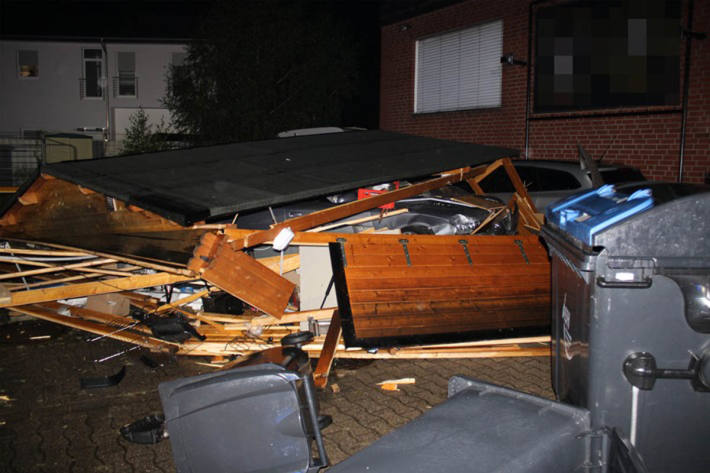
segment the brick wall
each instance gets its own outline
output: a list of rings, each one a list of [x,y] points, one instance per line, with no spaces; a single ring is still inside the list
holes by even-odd
[[[424,114],[414,114],[414,85],[415,41],[425,36],[502,18],[504,23],[503,53],[513,53],[516,59],[527,60],[529,3],[523,0],[470,0],[434,12],[382,27],[380,125],[381,129],[455,140],[513,147],[524,151],[525,145],[526,67],[503,65],[502,104],[500,108]],[[531,115],[529,130],[529,158],[577,160],[577,144],[581,143],[594,158],[604,157],[604,162],[624,163],[638,167],[651,179],[675,181],[678,177],[681,119],[680,106],[649,109],[639,114],[639,109],[609,110],[607,114],[599,116],[600,111],[551,115]],[[693,41],[683,181],[702,182],[710,167],[710,38],[703,41]],[[693,30],[710,33],[710,2],[695,0]]]

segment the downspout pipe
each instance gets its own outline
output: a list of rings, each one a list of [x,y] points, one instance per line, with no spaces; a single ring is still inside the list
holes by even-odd
[[[693,37],[692,28],[694,0],[689,0],[688,7],[688,19],[686,31],[684,33],[686,38],[685,62],[683,84],[682,114],[680,136],[679,160],[678,175],[677,182],[681,183],[683,181],[684,161],[685,148],[687,125],[688,105],[690,81],[691,59],[691,46]]]
[[[528,30],[528,43],[526,87],[525,115],[525,135],[524,156],[527,161],[529,157],[530,122],[529,118],[531,102],[531,77],[532,55],[532,40],[533,18],[533,8],[535,4],[539,3],[539,1],[534,1],[529,3]]]
[[[533,27],[534,7],[539,4],[550,0],[534,0],[529,3],[528,26],[528,43],[527,66],[525,117],[525,143],[524,150],[525,160],[529,159],[530,124],[530,110],[532,103],[532,72],[531,72],[533,61],[532,57],[533,53],[532,49],[533,45]]]
[[[104,38],[100,38],[100,42],[103,53],[104,61],[104,89],[103,89],[105,100],[105,124],[103,133],[104,147],[104,155],[107,155],[107,148],[110,137],[110,86],[109,61],[106,44]]]

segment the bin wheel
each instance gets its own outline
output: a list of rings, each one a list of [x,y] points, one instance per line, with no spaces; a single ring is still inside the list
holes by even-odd
[[[309,342],[313,340],[314,336],[313,332],[307,331],[300,331],[287,335],[281,339],[281,346],[293,346],[299,348],[304,344]]]

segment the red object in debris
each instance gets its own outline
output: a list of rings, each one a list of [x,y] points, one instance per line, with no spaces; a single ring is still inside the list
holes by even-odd
[[[358,188],[358,195],[357,199],[360,200],[376,195],[382,194],[390,190],[379,190],[367,188]],[[386,204],[378,207],[384,209],[394,209],[394,202]],[[394,181],[394,190],[399,189],[399,181]]]

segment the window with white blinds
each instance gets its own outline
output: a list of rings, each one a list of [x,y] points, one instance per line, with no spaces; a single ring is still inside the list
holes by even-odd
[[[415,107],[415,113],[422,113],[468,109],[497,107],[501,105],[501,91],[502,73],[501,68],[503,21],[499,20],[493,22],[420,40],[416,44]]]

